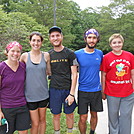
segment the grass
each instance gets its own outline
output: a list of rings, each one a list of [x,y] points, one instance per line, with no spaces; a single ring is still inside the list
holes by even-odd
[[[47,109],[47,121],[46,134],[53,134],[54,133],[52,121],[53,116],[52,115],[49,109]],[[74,112],[75,117],[73,118],[75,118],[74,121],[74,127],[73,134],[80,134],[79,130],[78,129],[79,114],[78,116],[77,112],[77,107]],[[67,130],[66,125],[66,120],[65,115],[63,112],[61,115],[61,134],[66,134]],[[89,132],[89,124],[87,124],[87,132]],[[14,134],[18,134],[17,130],[16,132],[15,130]],[[30,134],[30,130],[29,133]]]
[[[52,121],[52,117],[53,117],[50,111],[49,110],[48,108],[47,113],[47,125],[46,134],[53,134],[54,133]],[[67,130],[66,125],[66,118],[64,113],[61,113],[61,134],[66,134]],[[76,109],[75,111],[75,118],[74,127],[75,131],[74,129],[74,134],[79,134],[79,131],[77,126],[79,117],[78,118],[79,114],[78,116]]]

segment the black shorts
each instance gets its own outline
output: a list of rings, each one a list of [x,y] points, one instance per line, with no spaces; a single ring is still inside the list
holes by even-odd
[[[39,108],[43,108],[47,107],[49,100],[50,99],[45,99],[47,100],[44,100],[36,102],[27,102],[27,103],[29,110],[35,110]]]
[[[103,111],[102,96],[102,95],[101,91],[95,92],[88,92],[78,91],[78,114],[87,114],[88,112],[88,108],[90,105],[90,111],[99,112]]]
[[[30,116],[29,111],[26,105],[24,106],[23,106],[15,108],[2,108],[2,111],[9,125],[8,129],[9,129],[8,133],[6,134],[14,134],[12,133],[16,130],[21,131],[27,130],[31,127],[30,124],[31,123],[30,120]]]

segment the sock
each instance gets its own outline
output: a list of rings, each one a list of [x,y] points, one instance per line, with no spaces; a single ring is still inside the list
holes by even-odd
[[[70,133],[72,133],[73,128],[68,128],[67,132]]]
[[[90,130],[90,134],[94,134],[95,131],[94,130]]]
[[[55,129],[54,134],[60,134],[60,130],[56,130]]]

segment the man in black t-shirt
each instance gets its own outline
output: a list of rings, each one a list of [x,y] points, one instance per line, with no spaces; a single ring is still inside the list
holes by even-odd
[[[60,134],[60,117],[62,110],[62,105],[64,105],[64,112],[66,115],[66,119],[68,131],[68,134],[71,134],[72,132],[74,121],[74,117],[73,112],[77,105],[76,104],[74,96],[75,92],[76,85],[77,79],[77,63],[76,58],[74,52],[67,48],[62,45],[63,38],[63,34],[62,33],[61,28],[57,27],[58,26],[53,26],[49,31],[49,37],[50,41],[54,48],[53,49],[49,51],[50,56],[51,70],[52,74],[50,84],[50,109],[53,115],[53,119],[54,129],[55,130],[54,134]]]

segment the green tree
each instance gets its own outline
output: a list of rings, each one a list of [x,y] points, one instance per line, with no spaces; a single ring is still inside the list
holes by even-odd
[[[111,3],[111,6],[114,13],[117,12],[118,12],[115,17],[117,16],[116,22],[118,26],[118,30],[120,34],[121,33],[125,39],[124,49],[134,53],[134,48],[133,50],[134,44],[133,45],[134,40],[133,38],[134,34],[134,31],[131,29],[134,29],[134,4],[133,0],[113,0],[113,3]]]
[[[19,42],[23,47],[23,51],[29,51],[30,49],[28,38],[28,36],[31,32],[36,31],[41,32],[44,37],[44,45],[43,43],[42,50],[44,51],[48,51],[50,47],[48,41],[48,33],[47,35],[48,28],[42,25],[37,23],[32,17],[30,17],[24,13],[17,12],[13,12],[6,14],[1,9],[0,14],[2,17],[0,19],[0,35],[1,33],[0,40],[1,40],[0,43],[1,50],[4,50],[6,46],[6,44],[10,42],[10,41],[14,41],[14,40]],[[1,60],[3,60],[2,51],[1,52]]]
[[[31,17],[33,17],[36,21],[37,22],[42,25],[49,27],[53,26],[53,11],[54,7],[53,0],[9,0],[8,3],[9,4],[5,3],[4,5],[8,4],[7,5],[7,7],[8,11],[13,12],[22,12],[27,14]],[[72,19],[75,18],[72,8],[71,2],[70,2],[67,0],[57,0],[56,3],[56,24],[62,28],[63,29],[64,39],[64,44],[67,46],[72,46],[72,43],[75,39],[75,34],[74,36],[71,32],[72,25],[71,27]],[[7,11],[6,9],[5,11]]]
[[[133,38],[134,34],[133,30],[134,24],[134,5],[133,0],[111,0],[110,6],[106,7],[102,6],[95,9],[94,9],[90,7],[84,10],[81,10],[77,3],[74,2],[69,0],[56,0],[56,24],[61,27],[64,35],[64,45],[74,50],[84,47],[83,32],[88,28],[96,28],[99,32],[101,36],[101,40],[97,47],[102,50],[106,53],[111,50],[108,44],[108,38],[114,33],[121,33],[125,39],[125,44],[124,49],[133,52],[133,44],[134,40]],[[4,14],[5,18],[4,17],[4,22],[3,24],[3,19],[0,18],[2,21],[0,25],[4,25],[0,27],[0,32],[8,29],[8,31],[13,30],[12,27],[16,28],[16,32],[18,28],[19,29],[22,29],[22,33],[22,37],[34,30],[38,30],[45,35],[45,45],[43,45],[43,49],[47,49],[46,50],[51,48],[51,46],[48,40],[48,28],[49,28],[54,25],[53,24],[53,13],[54,5],[53,0],[2,0],[0,4],[4,6],[0,8],[5,9],[3,10],[9,14]],[[28,18],[22,16],[15,21],[15,18],[12,23],[11,20],[13,16],[13,15],[7,15],[13,13],[13,14],[16,12],[18,15],[18,12],[24,13],[28,15]],[[29,50],[29,46],[25,46],[25,50]],[[24,24],[24,25],[18,21],[22,19]],[[7,19],[9,19],[9,22],[6,27]],[[14,26],[13,22],[18,25]],[[4,35],[5,38],[4,32],[3,31],[2,36]],[[8,32],[8,38],[10,37]],[[23,33],[25,31],[27,33]]]
[[[5,35],[4,35],[6,32],[6,26],[7,28],[6,22],[8,22],[7,14],[3,12],[2,7],[1,5],[0,7],[0,61],[4,59],[5,57],[4,52],[3,54],[5,47],[5,42],[7,42],[7,37],[5,40]]]
[[[111,4],[107,7],[102,7],[100,12],[99,27],[101,35],[101,42],[99,47],[105,52],[111,51],[110,50],[110,48],[108,44],[108,39],[111,35],[115,33],[119,33],[122,34],[125,39],[124,49],[128,51],[134,52],[133,48],[134,46],[133,47],[134,38],[133,40],[134,33],[132,29],[134,28],[134,24],[133,19],[134,19],[134,15],[133,8],[134,10],[134,5],[131,0],[113,0]]]

